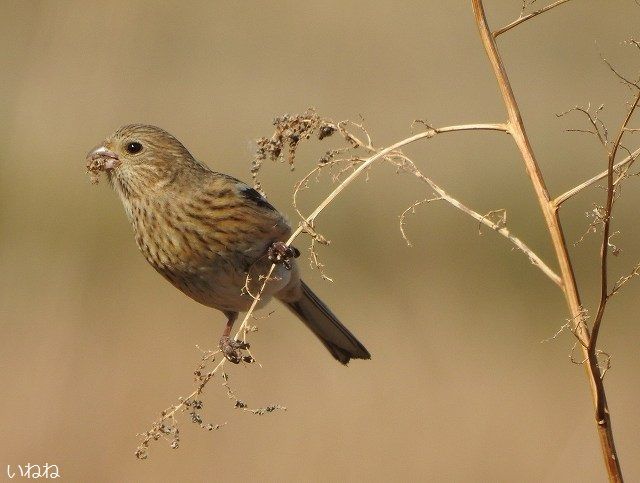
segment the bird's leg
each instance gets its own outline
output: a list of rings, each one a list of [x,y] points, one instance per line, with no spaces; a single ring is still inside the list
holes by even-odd
[[[251,356],[244,356],[241,354],[241,350],[250,348],[249,343],[232,339],[230,335],[233,326],[238,316],[238,312],[228,312],[224,312],[228,319],[224,330],[219,342],[219,347],[226,359],[235,364],[237,364],[242,360],[247,360],[246,358]]]
[[[268,257],[271,262],[277,264],[283,264],[287,270],[291,270],[291,266],[289,261],[291,258],[295,258],[299,257],[300,253],[298,249],[294,247],[286,245],[283,241],[276,241],[269,247],[268,252]]]

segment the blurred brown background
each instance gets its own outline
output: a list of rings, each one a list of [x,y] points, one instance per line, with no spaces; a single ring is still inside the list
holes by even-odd
[[[333,243],[321,252],[333,285],[308,272],[306,279],[368,347],[374,359],[341,368],[307,330],[280,306],[251,341],[263,367],[236,367],[231,374],[241,397],[254,407],[276,402],[287,406],[289,411],[260,417],[234,411],[215,380],[206,392],[204,416],[213,423],[229,422],[222,430],[208,434],[183,418],[180,450],[157,442],[145,462],[135,460],[136,433],[146,430],[159,411],[192,389],[191,374],[200,356],[194,345],[213,347],[223,324],[223,315],[187,299],[152,271],[138,253],[118,199],[105,182],[93,187],[84,172],[84,154],[119,125],[131,122],[155,123],[176,135],[195,155],[217,169],[248,180],[254,138],[272,134],[272,117],[313,107],[336,120],[363,116],[378,146],[409,136],[411,120],[424,117],[436,125],[503,120],[504,111],[467,2],[401,2],[104,2],[7,0],[0,3],[0,67],[3,88],[0,100],[0,215],[1,419],[0,462],[5,476],[7,464],[56,463],[69,481],[198,481],[220,479],[255,481],[383,481],[391,479],[441,481],[600,481],[605,479],[584,371],[567,360],[573,340],[568,334],[542,345],[565,321],[566,311],[560,292],[504,240],[491,232],[478,237],[476,223],[442,203],[420,208],[406,226],[415,247],[407,248],[398,231],[398,215],[411,203],[428,195],[423,186],[383,165],[373,169],[369,183],[355,183],[320,219],[320,229]],[[640,55],[620,42],[638,33],[639,7],[631,0],[571,2],[500,37],[500,45],[551,193],[557,194],[605,168],[601,149],[592,138],[563,130],[584,125],[578,116],[560,119],[553,115],[580,103],[606,104],[605,118],[613,131],[623,115],[626,90],[600,61],[599,51],[630,75],[637,72]],[[509,227],[555,267],[549,241],[521,161],[507,135],[462,133],[439,137],[407,149],[424,172],[480,212],[507,207]],[[638,281],[613,300],[601,335],[602,347],[613,355],[607,386],[619,454],[628,481],[640,480]],[[622,255],[613,261],[613,280],[640,260],[639,187],[635,178],[628,182],[613,221]],[[294,174],[284,166],[266,165],[262,178],[271,202],[291,214],[291,187],[329,144],[303,148]],[[572,249],[586,306],[592,311],[597,297],[598,236]],[[589,223],[584,214],[604,193],[595,187],[567,204],[562,213],[569,241],[576,240]],[[485,2],[491,24],[499,27],[518,16],[520,0]],[[311,209],[331,187],[326,181],[304,196]]]

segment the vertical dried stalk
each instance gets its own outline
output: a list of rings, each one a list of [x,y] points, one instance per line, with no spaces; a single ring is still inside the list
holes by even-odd
[[[590,342],[589,349],[591,353],[595,353],[597,341],[602,320],[607,303],[610,296],[608,285],[608,271],[607,266],[609,249],[611,220],[611,215],[614,198],[614,167],[616,155],[628,125],[636,109],[640,103],[640,87],[634,101],[631,106],[609,153],[608,158],[607,181],[607,197],[605,207],[605,216],[603,230],[603,237],[601,247],[601,296],[595,320],[594,320],[592,336]]]
[[[595,417],[602,451],[610,481],[622,481],[622,473],[616,452],[604,387],[599,366],[594,352],[589,350],[591,336],[582,316],[580,299],[558,212],[558,207],[550,197],[526,133],[519,109],[493,35],[489,28],[485,14],[482,0],[471,0],[476,21],[485,50],[488,56],[498,83],[507,111],[509,123],[509,130],[520,152],[540,205],[553,245],[559,263],[562,280],[562,289],[573,321],[575,325],[574,330],[581,342],[581,347],[586,363],[584,364],[589,381],[593,402],[596,409]]]

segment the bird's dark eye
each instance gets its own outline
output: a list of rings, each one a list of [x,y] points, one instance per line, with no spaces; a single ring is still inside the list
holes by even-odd
[[[126,146],[126,151],[130,154],[135,154],[139,153],[142,149],[143,148],[142,144],[136,141],[132,141],[134,142],[129,142]]]

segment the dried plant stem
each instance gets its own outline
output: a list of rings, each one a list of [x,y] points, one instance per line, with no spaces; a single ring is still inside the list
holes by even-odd
[[[289,245],[305,230],[306,225],[311,225],[317,216],[354,180],[367,168],[374,162],[394,150],[421,139],[432,137],[436,134],[430,129],[410,137],[384,149],[369,158],[364,162],[339,184],[298,227],[292,234],[285,244]],[[248,325],[249,320],[260,300],[260,294],[262,294],[275,268],[275,264],[272,264],[257,295],[256,295],[241,324],[235,336],[235,339],[246,336],[245,330]]]
[[[627,127],[634,113],[640,102],[640,88],[630,108],[611,149],[608,156],[607,185],[607,197],[605,207],[605,214],[603,230],[603,238],[600,251],[601,259],[601,294],[598,308],[594,322],[589,348],[590,353],[595,353],[600,328],[604,313],[609,297],[607,260],[608,261],[610,234],[611,216],[614,198],[614,165],[617,152],[620,146]],[[599,408],[600,413],[604,408]]]
[[[556,197],[553,201],[554,205],[558,207],[563,203],[581,191],[608,176],[609,171],[608,169],[578,185],[564,193]],[[614,171],[635,161],[640,155],[640,148],[631,153],[621,161],[613,165]]]
[[[493,222],[485,215],[478,213],[450,195],[430,178],[423,175],[418,169],[414,167],[412,174],[422,181],[428,184],[433,191],[444,201],[475,219],[480,223],[495,231],[506,238],[528,257],[532,264],[537,267],[550,279],[557,285],[562,285],[561,278],[529,247],[521,240],[510,232],[507,227]],[[509,133],[509,128],[507,124],[501,123],[491,123],[489,124],[476,124],[449,126],[439,128],[431,127],[435,135],[436,134],[468,130],[494,130]],[[351,134],[350,139],[357,145],[362,148],[371,152],[377,151],[369,141],[365,143]],[[403,213],[415,207],[415,204]],[[401,224],[401,230],[404,235],[404,230]],[[311,173],[302,180],[307,179]]]
[[[433,137],[436,134],[432,128],[405,139],[382,150],[367,159],[337,186],[299,226],[292,234],[285,244],[289,245],[304,231],[306,226],[312,225],[315,219],[333,200],[367,168],[374,162],[395,150],[421,139]],[[245,336],[245,330],[248,325],[251,316],[260,300],[260,296],[269,280],[275,268],[275,264],[272,264],[269,271],[266,275],[263,283],[258,294],[254,299],[241,324],[235,336],[236,340],[240,336]],[[460,126],[460,130],[464,130],[465,126]]]
[[[586,362],[584,366],[589,380],[593,402],[596,409],[595,417],[603,455],[610,481],[622,481],[622,474],[615,447],[611,424],[601,372],[597,359],[589,349],[590,334],[583,319],[580,299],[558,212],[558,208],[550,197],[532,148],[528,139],[519,109],[493,35],[488,25],[482,0],[471,0],[476,21],[484,47],[490,61],[502,95],[508,115],[510,132],[520,152],[542,211],[560,267],[562,282],[561,286],[574,324],[574,332],[581,340],[581,348]]]
[[[554,3],[546,6],[540,9],[523,16],[520,16],[519,18],[505,26],[497,30],[492,33],[493,37],[495,38],[504,33],[510,30],[520,24],[532,18],[549,10],[562,4],[566,3],[571,0],[559,0]]]
[[[179,403],[175,405],[169,410],[163,413],[159,421],[161,422],[171,418],[174,418],[177,413],[187,406],[186,404],[201,393],[208,382],[224,365],[226,359],[223,357],[214,368],[209,372],[210,376],[204,379],[193,392],[184,398],[181,399]]]
[[[440,133],[464,131],[487,130],[494,130],[507,132],[507,126],[504,124],[492,123],[478,123],[471,124],[448,126],[440,128],[434,128],[430,127],[426,130],[378,151],[367,159],[361,164],[334,189],[299,226],[291,235],[285,244],[290,245],[300,234],[306,230],[308,226],[312,226],[318,215],[348,186],[376,161],[405,146],[419,140],[430,138]],[[250,318],[260,300],[260,296],[269,280],[276,265],[272,265],[265,277],[264,282],[246,314],[235,336],[236,340],[241,334],[244,338],[246,328]],[[364,146],[370,146],[370,144],[366,145],[357,140],[356,141]]]
[[[550,279],[557,285],[562,287],[562,278],[557,274],[530,248],[521,240],[517,237],[511,234],[507,227],[492,221],[486,216],[482,215],[468,207],[448,194],[440,187],[430,179],[418,172],[414,174],[420,179],[428,184],[439,196],[443,200],[475,219],[480,223],[495,231],[506,238],[521,251],[526,254],[532,264],[537,267]]]

